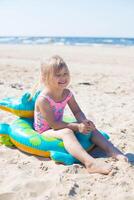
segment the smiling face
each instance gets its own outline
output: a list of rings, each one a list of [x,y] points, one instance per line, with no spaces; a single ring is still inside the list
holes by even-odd
[[[53,71],[54,72],[50,75],[49,80],[49,86],[50,84],[53,88],[58,89],[65,89],[68,85],[70,81],[70,76],[69,71],[67,67],[63,67],[62,69]]]
[[[53,56],[48,60],[42,63],[41,66],[41,79],[45,86],[56,91],[58,89],[65,89],[68,85],[70,81],[70,74],[68,68],[66,64],[61,57],[57,56]]]

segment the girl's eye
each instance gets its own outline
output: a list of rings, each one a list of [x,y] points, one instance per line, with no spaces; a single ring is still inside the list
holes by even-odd
[[[69,73],[65,73],[63,74],[67,76],[68,74]]]
[[[56,77],[67,76],[69,74],[66,72],[63,74],[56,74]]]

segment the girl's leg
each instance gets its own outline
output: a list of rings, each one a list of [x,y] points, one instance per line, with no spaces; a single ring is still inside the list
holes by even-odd
[[[127,157],[116,147],[109,141],[97,130],[93,131],[93,133],[91,139],[94,144],[95,144],[107,153],[107,155],[117,159],[118,160],[123,160],[128,161]]]
[[[111,167],[107,166],[105,165],[107,164],[98,164],[98,162],[86,152],[82,146],[81,146],[72,130],[65,128],[66,129],[58,130],[51,130],[53,129],[44,132],[43,134],[47,137],[55,137],[59,139],[62,139],[64,143],[64,145],[67,151],[73,156],[86,166],[88,172],[93,173],[98,173],[107,174],[111,171]]]

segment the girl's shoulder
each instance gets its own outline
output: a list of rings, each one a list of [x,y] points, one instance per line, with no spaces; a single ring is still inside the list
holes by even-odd
[[[64,92],[64,97],[72,96],[73,94],[71,90],[69,89],[65,89]]]
[[[51,106],[49,105],[51,105],[47,95],[43,94],[40,94],[37,99],[35,105],[35,111],[40,112],[42,110],[45,112],[50,112],[51,108]]]
[[[64,89],[64,96],[68,96],[71,92],[69,89]]]
[[[36,101],[36,105],[39,105],[47,102],[47,97],[48,97],[47,93],[41,92],[38,97]]]
[[[64,99],[67,101],[70,100],[73,95],[72,91],[68,89],[65,89],[65,95]]]

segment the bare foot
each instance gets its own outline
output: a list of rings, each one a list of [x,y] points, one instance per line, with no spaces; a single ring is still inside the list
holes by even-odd
[[[116,154],[112,156],[114,158],[120,161],[123,161],[128,162],[128,158],[123,154]]]
[[[87,163],[85,164],[86,168],[89,173],[96,173],[105,174],[105,175],[109,174],[112,169],[113,168],[105,163],[102,163],[101,161],[101,163],[97,161],[96,161],[92,163]]]
[[[110,148],[109,153],[108,151],[107,155],[117,160],[122,161],[128,162],[128,159],[120,150],[113,146],[114,147]]]

